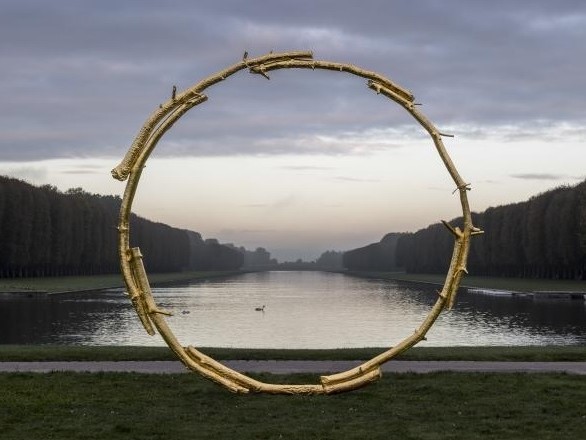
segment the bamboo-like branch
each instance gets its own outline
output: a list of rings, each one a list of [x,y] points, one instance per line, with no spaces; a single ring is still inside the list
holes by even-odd
[[[165,117],[172,110],[199,95],[207,88],[225,79],[243,69],[248,68],[253,68],[257,65],[271,61],[279,61],[293,59],[311,59],[313,53],[309,52],[296,51],[279,54],[269,54],[259,57],[251,59],[245,59],[215,74],[208,77],[171,99],[160,105],[149,117],[139,132],[121,163],[112,170],[112,176],[117,179],[123,181],[127,179],[133,166],[136,162],[144,147],[146,141],[157,126]]]
[[[462,233],[459,228],[455,227],[457,228],[452,227],[447,221],[443,220],[441,220],[442,224],[458,239],[458,238],[462,237]]]
[[[157,331],[172,350],[188,369],[194,371],[236,393],[305,394],[329,394],[348,391],[364,386],[382,376],[380,366],[426,338],[426,334],[443,310],[453,306],[461,278],[466,272],[466,262],[468,257],[470,237],[484,232],[472,225],[471,213],[467,197],[470,185],[461,178],[443,143],[442,138],[450,135],[439,131],[418,109],[419,103],[415,103],[413,94],[382,75],[348,64],[313,59],[313,53],[306,51],[271,53],[251,59],[246,51],[241,61],[206,78],[179,94],[174,87],[170,98],[152,113],[141,128],[121,163],[112,170],[113,177],[120,180],[128,180],[120,209],[119,226],[119,255],[122,273],[132,303],[146,331],[152,335]],[[208,99],[203,92],[210,87],[245,69],[269,79],[268,72],[287,68],[318,69],[348,73],[366,79],[369,88],[402,106],[428,132],[443,163],[455,183],[463,213],[463,228],[451,226],[448,222],[441,221],[454,237],[454,249],[444,284],[430,312],[416,331],[395,346],[356,367],[344,372],[321,377],[319,384],[299,385],[268,384],[249,377],[231,369],[198,351],[194,346],[184,348],[179,342],[165,320],[170,313],[158,308],[153,298],[139,248],[130,248],[130,232],[129,223],[131,208],[142,171],[148,158],[164,134],[190,109]]]
[[[289,59],[271,60],[250,68],[252,73],[257,73],[280,69],[292,68],[317,69],[337,71],[350,73],[354,75],[359,76],[380,84],[400,96],[406,101],[413,102],[414,98],[413,94],[409,91],[401,87],[387,78],[375,72],[360,68],[351,64],[340,63],[327,61],[309,59],[291,58]]]
[[[249,377],[233,370],[205,355],[190,345],[187,349],[187,354],[201,367],[212,373],[228,379],[251,392],[273,394],[303,394],[307,395],[314,394],[323,394],[327,391],[320,385],[301,385],[271,384],[262,382]]]
[[[133,279],[138,288],[129,293],[132,303],[143,326],[149,335],[153,336],[155,333],[152,323],[149,316],[148,307],[145,298],[145,290],[150,289],[150,287],[146,278],[146,274],[142,260],[142,255],[138,248],[132,248],[129,253],[129,257],[132,271]]]

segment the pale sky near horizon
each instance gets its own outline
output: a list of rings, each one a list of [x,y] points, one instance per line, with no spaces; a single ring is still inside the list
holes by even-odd
[[[584,180],[586,152],[586,4],[580,1],[440,1],[398,2],[377,1],[219,2],[41,1],[7,0],[0,7],[0,172],[38,184],[51,183],[63,190],[77,186],[94,193],[122,195],[125,184],[112,179],[109,171],[122,159],[134,136],[152,110],[169,97],[174,84],[181,90],[240,60],[245,50],[253,57],[271,51],[312,50],[315,58],[350,63],[380,73],[413,91],[423,111],[441,131],[455,134],[444,142],[462,177],[473,185],[469,200],[474,211],[522,200],[551,188]],[[252,248],[263,246],[280,260],[313,259],[326,250],[345,250],[380,240],[388,232],[414,231],[437,221],[461,215],[453,184],[424,130],[397,105],[368,89],[362,79],[337,72],[273,71],[270,80],[243,72],[207,90],[209,101],[190,111],[160,142],[141,179],[134,211],[147,218],[200,232],[203,236]]]

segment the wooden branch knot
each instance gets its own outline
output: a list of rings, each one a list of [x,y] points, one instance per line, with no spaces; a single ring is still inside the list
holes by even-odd
[[[270,78],[267,73],[266,75],[265,69],[265,66],[261,64],[262,65],[254,66],[249,69],[250,73],[257,74],[258,74],[264,77],[268,80],[270,80]]]
[[[243,55],[242,61],[243,61],[246,67],[250,69],[251,67],[249,62],[248,61],[248,51],[245,51]]]
[[[162,309],[157,308],[155,307],[151,307],[149,310],[149,314],[158,314],[168,316],[173,316],[173,313],[169,311]]]
[[[445,220],[441,220],[442,224],[458,239],[461,239],[463,236],[463,234],[459,227],[455,227],[455,228],[446,221]]]
[[[459,191],[465,190],[466,191],[471,191],[471,184],[469,183],[464,183],[461,185],[457,186],[457,188],[451,193],[453,194]]]
[[[467,274],[469,273],[466,267],[465,266],[461,266],[458,268],[458,272],[463,272]]]
[[[381,94],[381,85],[375,82],[375,81],[370,80],[367,82],[367,86],[372,89],[377,93],[375,94]]]

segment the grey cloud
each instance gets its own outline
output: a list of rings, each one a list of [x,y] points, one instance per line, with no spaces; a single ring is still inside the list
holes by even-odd
[[[518,174],[512,174],[511,177],[519,179],[532,180],[563,180],[567,179],[574,180],[578,180],[582,177],[563,175],[559,174],[539,173],[520,173]]]
[[[557,141],[586,142],[586,127],[570,124],[564,121],[538,120],[525,121],[517,124],[493,124],[480,127],[468,124],[464,125],[449,125],[444,127],[446,132],[455,133],[456,137],[464,136],[471,139],[495,139],[506,142],[529,141],[538,138],[553,143]]]
[[[92,174],[102,174],[102,170],[100,169],[84,168],[76,168],[72,169],[67,169],[60,172],[63,174],[83,175]]]
[[[374,182],[380,182],[380,179],[373,179],[357,178],[345,176],[337,176],[333,178],[338,181],[355,182],[363,182],[367,183]]]
[[[585,126],[586,79],[583,74],[586,62],[586,6],[583,1],[475,2],[450,0],[440,3],[429,0],[397,4],[382,0],[367,2],[310,1],[284,2],[277,7],[261,1],[178,1],[171,4],[148,1],[139,4],[120,2],[6,0],[0,18],[0,100],[0,160],[23,160],[90,155],[121,156],[150,112],[168,97],[174,83],[180,90],[238,60],[246,49],[254,56],[272,50],[309,49],[319,58],[350,62],[381,73],[414,91],[425,112],[438,126],[465,125],[484,131],[507,124],[511,127],[510,139],[526,134],[521,127],[564,123],[571,127]],[[209,90],[210,100],[181,120],[160,155],[315,153],[324,147],[305,142],[317,134],[340,135],[413,123],[408,116],[368,90],[360,80],[324,72],[281,72],[274,73],[270,82],[245,73]],[[353,144],[341,144],[330,153],[369,152]]]

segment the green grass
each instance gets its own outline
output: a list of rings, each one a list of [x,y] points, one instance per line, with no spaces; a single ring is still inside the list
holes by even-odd
[[[0,361],[73,361],[172,360],[176,359],[167,347],[107,346],[70,346],[0,345]],[[529,346],[527,347],[416,347],[409,350],[398,358],[405,360],[467,360],[490,361],[586,361],[586,346]],[[369,359],[385,350],[384,348],[367,348],[324,350],[247,349],[235,348],[200,348],[203,352],[217,359],[224,360],[242,359],[247,360],[364,360]]]
[[[451,373],[387,375],[380,381],[358,391],[337,396],[301,396],[233,395],[193,374],[169,375],[52,373],[48,374],[0,374],[0,425],[2,440],[71,439],[232,439],[399,439],[403,440],[466,439],[586,439],[585,377],[554,374],[471,374]],[[313,383],[316,377],[304,375],[280,376],[260,375],[261,380],[272,382]]]
[[[21,278],[9,279],[0,279],[0,292],[20,292],[24,293],[37,292],[46,292],[53,293],[82,291],[121,287],[124,285],[121,274],[111,274],[109,275],[79,276],[55,277]],[[206,271],[204,272],[185,272],[169,273],[149,274],[149,280],[152,285],[172,283],[233,275],[243,273],[238,271]]]
[[[586,281],[570,280],[558,280],[536,279],[497,277],[485,277],[470,275],[465,275],[460,283],[462,287],[488,288],[523,292],[557,291],[574,292],[586,292]],[[443,285],[445,279],[445,275],[435,274],[416,274],[400,272],[353,272],[347,274],[361,277],[387,279],[399,281],[429,283]]]

